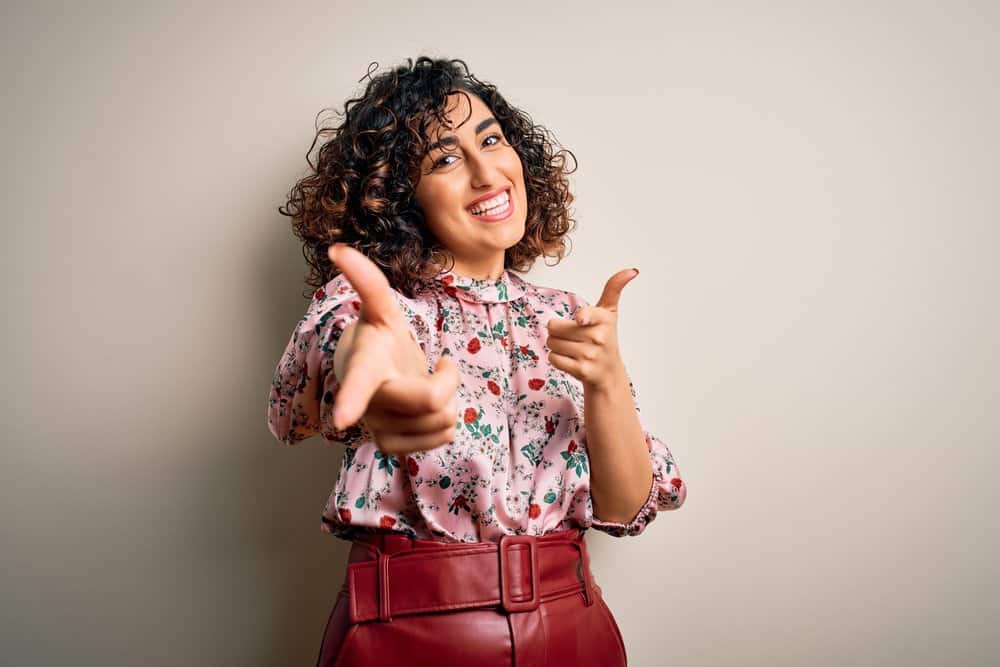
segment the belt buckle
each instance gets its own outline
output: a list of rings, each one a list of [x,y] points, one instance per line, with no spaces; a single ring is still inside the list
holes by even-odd
[[[538,607],[540,602],[538,574],[537,539],[529,535],[503,535],[499,542],[500,578],[500,590],[502,607],[508,612],[534,611]],[[523,601],[515,601],[509,588],[510,578],[510,568],[507,555],[511,547],[520,544],[527,544],[529,551],[530,574],[531,584],[531,598]]]

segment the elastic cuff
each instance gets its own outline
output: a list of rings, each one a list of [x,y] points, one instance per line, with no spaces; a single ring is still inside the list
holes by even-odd
[[[650,489],[646,501],[633,518],[628,523],[612,522],[608,522],[598,519],[596,515],[592,516],[592,526],[603,528],[618,529],[622,532],[632,534],[643,527],[648,522],[647,519],[650,513],[655,513],[658,490],[657,478],[653,474]]]

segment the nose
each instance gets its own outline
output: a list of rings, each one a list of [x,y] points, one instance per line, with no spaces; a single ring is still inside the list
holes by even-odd
[[[469,167],[471,183],[472,187],[489,189],[499,181],[500,177],[499,167],[493,159],[488,155],[472,155],[467,158],[467,163]]]

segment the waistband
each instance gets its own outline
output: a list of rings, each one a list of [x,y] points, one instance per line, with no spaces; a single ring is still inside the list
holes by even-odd
[[[496,607],[507,613],[533,611],[543,602],[582,591],[586,606],[593,604],[595,592],[601,592],[593,580],[583,529],[571,529],[541,536],[505,535],[497,542],[449,543],[418,539],[401,534],[379,533],[359,535],[353,539],[343,590],[349,594],[351,623],[377,620],[388,622],[392,617],[443,611]]]

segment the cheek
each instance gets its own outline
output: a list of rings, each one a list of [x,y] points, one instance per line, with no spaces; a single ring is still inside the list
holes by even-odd
[[[522,197],[526,198],[524,183],[525,181],[523,163],[515,152],[509,170],[512,175],[515,182],[520,192]]]
[[[423,189],[418,189],[415,194],[417,202],[424,214],[426,220],[432,221],[442,209],[442,205],[444,200],[443,194],[440,188],[427,187]]]
[[[514,172],[520,180],[523,180],[523,176],[524,172],[523,163],[518,153],[511,148],[509,152],[508,168]]]

